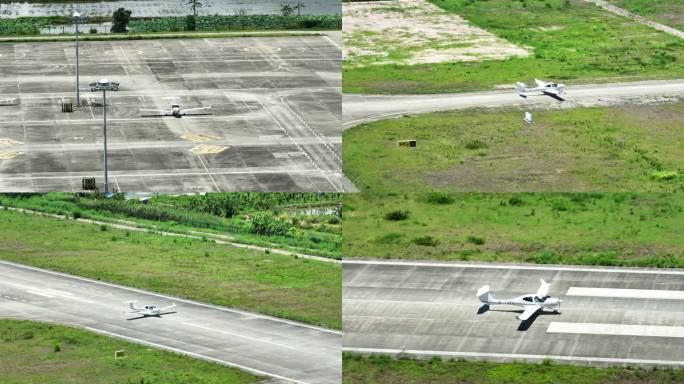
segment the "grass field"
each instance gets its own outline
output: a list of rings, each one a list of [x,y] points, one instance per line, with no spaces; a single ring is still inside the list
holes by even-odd
[[[348,62],[343,65],[344,93],[428,93],[459,92],[485,89],[504,84],[511,85],[516,81],[528,82],[535,78],[558,80],[568,84],[625,81],[640,79],[677,78],[684,76],[684,41],[604,10],[581,0],[526,0],[522,1],[500,0],[477,1],[463,0],[429,0],[434,4],[450,12],[456,13],[475,25],[519,46],[531,48],[532,54],[527,58],[511,58],[504,60],[489,60],[481,62],[455,62],[419,65],[372,65],[359,68]]]
[[[8,194],[0,196],[0,205],[27,209],[79,218],[86,218],[115,223],[132,222],[138,227],[161,231],[198,235],[241,243],[305,253],[340,259],[341,223],[339,213],[341,195],[333,193],[325,194],[299,193],[220,193],[201,196],[155,196],[145,202],[133,199],[127,200],[120,198],[106,199],[93,195],[80,196],[72,193],[50,193],[46,194]],[[272,223],[277,224],[270,233],[255,233],[253,222],[255,215],[271,218]]]
[[[111,338],[86,331],[65,326],[25,321],[0,320],[0,355],[2,359],[0,366],[0,375],[4,384],[87,383],[91,384],[136,383],[192,384],[196,383],[211,384],[242,384],[255,383],[265,379],[231,368]],[[113,359],[114,351],[123,349],[127,353],[125,358]]]
[[[100,227],[68,220],[60,220],[0,209],[0,258],[16,262],[201,301],[258,312],[266,314],[339,329],[341,320],[341,267],[336,264],[229,247],[208,241],[166,237],[153,234],[123,231],[104,226]]]
[[[510,384],[621,384],[650,383],[671,384],[684,382],[684,370],[657,370],[614,368],[601,368],[551,364],[547,363],[541,364],[471,362],[460,361],[422,360],[394,359],[384,356],[363,357],[346,353],[343,357],[343,384],[436,384],[440,383],[497,384],[503,383]]]
[[[668,26],[684,31],[684,3],[680,0],[606,0],[613,4],[633,13]]]
[[[609,194],[558,194],[548,193],[526,194],[462,194],[428,193],[426,194],[392,195],[351,194],[346,197],[344,212],[345,219],[343,251],[346,257],[360,257],[538,263],[657,267],[684,267],[684,193],[642,194],[631,193]]]
[[[427,114],[360,125],[344,132],[344,173],[363,191],[381,193],[440,190],[447,191],[512,192],[549,191],[684,191],[684,103],[665,105],[604,108],[598,107],[534,112],[535,124],[525,125],[521,111],[499,112],[475,110]],[[396,140],[417,139],[417,148],[398,148]]]

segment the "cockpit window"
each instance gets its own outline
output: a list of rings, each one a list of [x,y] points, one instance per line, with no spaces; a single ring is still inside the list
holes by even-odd
[[[531,296],[526,296],[528,297],[523,297],[523,300],[526,301],[531,302],[533,301]]]

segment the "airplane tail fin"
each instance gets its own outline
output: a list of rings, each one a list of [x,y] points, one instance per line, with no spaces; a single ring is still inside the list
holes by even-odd
[[[127,302],[128,304],[130,309],[134,311],[140,310],[137,308],[135,308],[134,303],[136,303],[136,301],[129,301]]]
[[[476,295],[482,303],[488,303],[496,300],[495,299],[492,295],[491,296],[489,285],[484,285],[478,290]]]
[[[516,82],[516,89],[518,93],[521,97],[526,97],[527,88],[524,83],[518,82]]]

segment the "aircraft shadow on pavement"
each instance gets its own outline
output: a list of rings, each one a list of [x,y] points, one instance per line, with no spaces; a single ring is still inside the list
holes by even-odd
[[[539,315],[560,315],[560,313],[554,312],[549,312],[541,310],[536,312],[528,319],[520,323],[517,329],[519,331],[527,331],[531,326]],[[495,309],[491,309],[488,304],[483,304],[485,305],[480,306],[477,312],[478,316],[489,311],[496,312],[507,312],[516,313],[520,314],[524,312],[523,310],[513,310]]]
[[[140,316],[132,318],[127,318],[126,320],[128,321],[141,319],[146,318],[160,318],[164,315],[173,314],[178,313],[174,311],[172,312],[168,312],[153,316]]]

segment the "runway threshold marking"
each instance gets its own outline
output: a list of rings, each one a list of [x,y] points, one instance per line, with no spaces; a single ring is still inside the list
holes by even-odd
[[[1,152],[0,153],[0,160],[9,160],[17,157],[23,154],[23,152],[3,151]]]
[[[181,135],[182,140],[183,139],[188,140],[196,142],[202,142],[207,141],[218,140],[219,138],[214,136],[202,134],[197,134],[190,133]]]
[[[189,151],[194,154],[197,155],[218,154],[230,148],[227,146],[210,145],[204,144],[191,148]]]
[[[22,145],[23,143],[12,139],[6,138],[0,138],[0,147],[7,147],[17,145]]]
[[[684,337],[684,327],[672,326],[639,325],[631,324],[584,323],[556,322],[551,322],[547,329],[547,333],[561,333],[582,334],[605,335],[632,336],[661,337]]]
[[[633,289],[600,288],[585,287],[570,287],[565,296],[605,297],[628,298],[651,299],[663,299],[684,300],[684,291],[666,290]]]
[[[522,359],[542,361],[548,359],[563,361],[569,361],[598,362],[613,364],[647,364],[684,366],[684,361],[672,360],[628,359],[630,358],[614,358],[575,356],[553,355],[544,355],[501,353],[469,352],[439,351],[431,350],[409,350],[393,349],[359,348],[343,347],[342,352],[391,354],[395,355],[400,354],[405,354],[419,356],[448,356],[459,357],[511,359]]]

